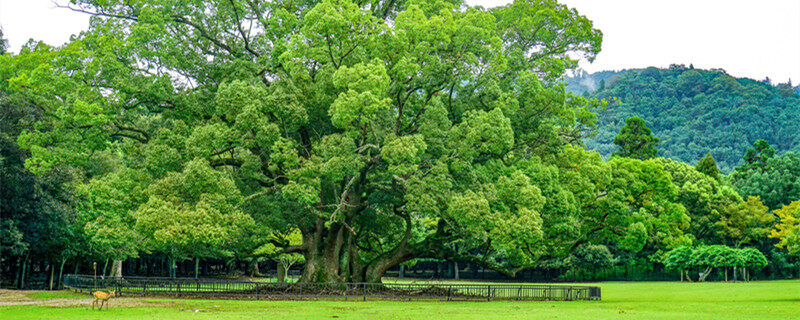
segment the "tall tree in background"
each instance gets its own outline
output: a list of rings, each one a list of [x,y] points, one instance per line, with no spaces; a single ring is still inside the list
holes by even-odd
[[[766,140],[760,139],[753,143],[753,148],[748,148],[748,149],[744,157],[745,163],[742,168],[745,169],[765,169],[767,165],[768,160],[774,157],[775,151]]]
[[[657,156],[657,151],[655,148],[659,141],[659,138],[655,137],[646,125],[644,120],[638,117],[631,117],[626,119],[625,124],[618,135],[614,139],[614,143],[620,147],[613,155],[643,160],[653,158]]]
[[[720,179],[719,174],[719,169],[717,166],[716,162],[710,153],[708,153],[696,164],[696,170],[718,180]]]

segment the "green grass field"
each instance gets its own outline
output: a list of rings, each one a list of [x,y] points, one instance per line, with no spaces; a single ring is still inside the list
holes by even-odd
[[[522,302],[508,301],[486,302],[398,301],[253,301],[131,298],[112,300],[110,309],[101,311],[91,310],[91,300],[86,296],[63,293],[50,293],[50,301],[47,295],[37,295],[34,301],[27,305],[4,302],[0,299],[0,319],[255,319],[508,319],[763,319],[800,319],[800,281],[765,281],[746,283],[612,282],[600,283],[603,293],[603,301],[541,302]]]

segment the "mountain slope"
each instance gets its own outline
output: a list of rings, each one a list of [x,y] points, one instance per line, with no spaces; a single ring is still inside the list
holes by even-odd
[[[617,148],[612,140],[624,123],[625,118],[636,115],[646,120],[647,124],[661,140],[658,148],[660,156],[694,164],[710,151],[723,171],[729,171],[740,164],[744,152],[756,139],[765,139],[780,153],[788,151],[800,151],[800,95],[788,84],[772,85],[766,82],[743,78],[735,78],[718,69],[703,70],[677,65],[666,69],[652,68],[584,75],[580,78],[567,79],[569,89],[592,97],[603,98],[617,97],[619,101],[610,105],[606,110],[599,110],[599,130],[597,136],[586,141],[588,147],[608,156]],[[580,92],[593,86],[598,90],[591,92]]]

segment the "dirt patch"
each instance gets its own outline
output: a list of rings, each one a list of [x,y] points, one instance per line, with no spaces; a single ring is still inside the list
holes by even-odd
[[[46,299],[47,300],[29,298],[28,294],[42,292],[44,291],[16,290],[0,290],[0,306],[12,306],[21,305],[40,306],[63,307],[77,307],[82,306],[91,308],[94,299],[88,295],[84,298],[68,298]],[[111,308],[118,307],[137,307],[168,306],[174,306],[176,303],[169,301],[161,301],[137,298],[112,298],[109,303]]]

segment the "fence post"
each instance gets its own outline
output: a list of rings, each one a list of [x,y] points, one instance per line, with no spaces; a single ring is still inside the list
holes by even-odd
[[[450,285],[448,289],[448,294],[447,301],[452,301],[452,285]]]

